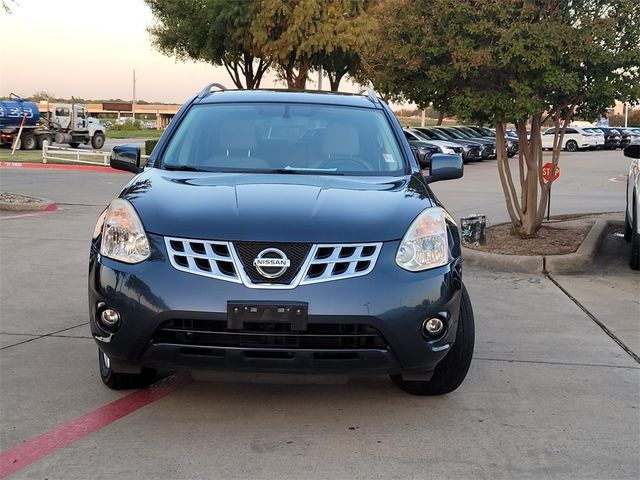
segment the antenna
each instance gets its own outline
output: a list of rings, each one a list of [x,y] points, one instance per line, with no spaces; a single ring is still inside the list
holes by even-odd
[[[218,89],[218,91],[226,91],[227,89],[225,86],[219,83],[210,83],[205,86],[201,91],[198,96],[198,100],[204,98],[213,92],[210,91],[214,87]]]

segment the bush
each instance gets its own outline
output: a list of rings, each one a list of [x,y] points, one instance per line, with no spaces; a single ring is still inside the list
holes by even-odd
[[[146,140],[144,149],[146,155],[150,155],[153,150],[158,142],[158,139],[153,139],[149,140]]]
[[[142,130],[142,126],[140,121],[138,120],[137,120],[133,122],[129,121],[125,121],[122,125],[117,124],[117,123],[112,125],[109,129],[115,131],[125,131]]]

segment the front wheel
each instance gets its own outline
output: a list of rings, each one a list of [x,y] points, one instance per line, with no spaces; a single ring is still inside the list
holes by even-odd
[[[578,148],[578,146],[576,142],[572,140],[570,140],[566,143],[565,148],[566,150],[570,152],[575,152]]]
[[[93,149],[98,150],[102,148],[105,142],[105,135],[101,133],[96,133],[91,139],[91,144]]]
[[[111,367],[111,362],[107,355],[98,348],[100,376],[104,384],[110,388],[115,390],[141,388],[148,386],[154,381],[156,373],[154,369],[142,368],[141,373],[126,373],[114,372]]]
[[[473,311],[468,293],[464,284],[461,291],[462,296],[455,343],[453,347],[445,357],[436,367],[432,377],[427,381],[411,381],[403,380],[401,375],[392,375],[391,378],[395,385],[405,391],[414,395],[440,395],[449,393],[457,389],[466,377],[473,356],[475,332]]]
[[[640,270],[640,233],[638,233],[638,213],[636,207],[634,203],[633,212],[632,226],[631,239],[631,250],[630,267],[634,270]]]

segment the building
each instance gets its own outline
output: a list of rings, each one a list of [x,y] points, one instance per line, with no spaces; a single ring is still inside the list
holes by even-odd
[[[135,104],[135,119],[143,121],[147,120],[156,122],[156,128],[163,129],[168,125],[181,106],[177,104]],[[103,103],[89,103],[85,105],[90,116],[101,119],[112,118],[119,120],[123,118],[133,119],[134,110],[131,102],[105,102]],[[48,110],[46,101],[40,101],[40,110],[45,113]]]

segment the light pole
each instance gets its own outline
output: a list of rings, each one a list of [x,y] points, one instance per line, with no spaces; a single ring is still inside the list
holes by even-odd
[[[135,113],[136,93],[136,81],[135,68],[133,71],[133,91],[132,110],[132,121],[135,122]]]

